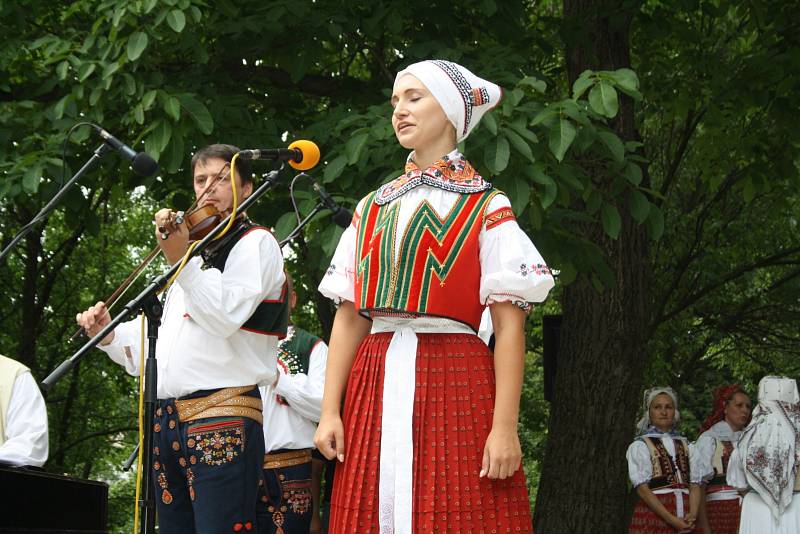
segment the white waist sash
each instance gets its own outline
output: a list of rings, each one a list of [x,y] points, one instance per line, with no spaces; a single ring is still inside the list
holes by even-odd
[[[413,414],[416,376],[417,333],[475,333],[468,326],[448,319],[428,318],[403,319],[384,317],[375,317],[370,333],[393,332],[385,359],[383,386],[379,479],[379,525],[381,534],[412,534]]]
[[[734,489],[726,489],[708,493],[707,492],[706,499],[707,502],[715,501],[728,500],[732,500],[737,499],[741,505],[742,497],[738,490]]]
[[[659,488],[651,491],[656,495],[673,494],[676,502],[676,517],[683,518],[685,514],[682,495],[688,495],[689,493],[688,489],[682,488]]]

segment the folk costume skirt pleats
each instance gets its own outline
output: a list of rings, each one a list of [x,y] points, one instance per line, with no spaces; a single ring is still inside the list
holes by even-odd
[[[369,335],[359,347],[348,382],[343,413],[345,437],[345,462],[337,466],[332,497],[330,532],[334,534],[403,533],[531,533],[532,522],[524,472],[520,469],[505,481],[479,477],[485,442],[491,428],[494,402],[494,374],[493,355],[476,335],[461,333],[416,333],[416,355],[413,370],[413,412],[411,419],[412,461],[396,463],[410,466],[410,508],[405,501],[401,483],[393,502],[381,497],[381,434],[384,413],[394,414],[393,407],[383,408],[384,386],[394,388],[398,373],[391,370],[386,376],[387,353],[398,333],[384,332]],[[394,472],[396,467],[383,465],[383,471],[402,481],[404,473]]]
[[[742,500],[737,493],[733,493],[732,498],[727,498],[733,489],[728,487],[723,487],[728,491],[716,491],[720,486],[709,486],[707,490],[706,512],[708,519],[710,529],[713,534],[737,534],[739,530]]]
[[[635,506],[628,532],[630,534],[675,534],[675,529],[662,520],[644,501],[639,500]],[[682,516],[678,508],[677,498],[682,499],[682,511],[689,512],[689,497],[687,493],[676,494],[671,492],[664,494],[655,494],[658,499],[671,514]],[[694,534],[702,534],[702,529],[698,527],[691,532]]]

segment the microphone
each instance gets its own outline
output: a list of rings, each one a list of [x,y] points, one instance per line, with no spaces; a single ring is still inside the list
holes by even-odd
[[[152,157],[144,152],[138,153],[115,137],[110,133],[98,125],[93,125],[105,142],[117,150],[126,157],[132,160],[132,167],[135,173],[141,176],[147,177],[153,175],[158,169],[158,165]]]
[[[313,187],[319,196],[324,206],[332,212],[332,218],[335,224],[345,229],[351,224],[352,218],[352,214],[346,209],[339,205],[315,179],[309,176],[312,182]]]
[[[318,146],[311,141],[305,140],[297,140],[290,144],[288,148],[268,149],[253,149],[243,150],[238,153],[240,158],[244,160],[248,160],[265,159],[279,161],[286,161],[291,167],[302,171],[310,169],[319,163],[320,153]]]

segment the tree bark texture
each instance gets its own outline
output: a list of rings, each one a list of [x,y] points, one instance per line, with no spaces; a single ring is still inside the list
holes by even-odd
[[[553,403],[551,407],[548,438],[534,517],[535,533],[540,534],[585,533],[620,533],[626,531],[630,508],[625,452],[632,438],[646,361],[645,346],[649,321],[648,248],[646,227],[636,224],[624,203],[618,207],[623,221],[616,241],[606,235],[599,223],[584,226],[584,235],[602,249],[615,276],[615,285],[600,292],[583,276],[563,291],[563,314]],[[565,21],[573,36],[567,39],[566,57],[570,84],[585,70],[612,70],[630,66],[629,30],[631,19],[631,3],[618,1],[563,0]],[[632,102],[623,96],[618,115],[610,125],[623,140],[637,139]],[[602,189],[610,190],[610,180],[602,174],[606,169],[598,169],[592,179]]]

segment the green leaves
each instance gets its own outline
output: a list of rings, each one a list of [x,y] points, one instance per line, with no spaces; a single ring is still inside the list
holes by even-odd
[[[130,61],[136,61],[141,55],[148,45],[148,37],[146,33],[137,31],[135,32],[129,37],[127,45],[127,56]]]
[[[78,81],[82,83],[94,72],[96,68],[96,64],[92,63],[83,63],[78,71]]]
[[[562,161],[569,147],[575,138],[577,130],[572,122],[562,117],[550,131],[549,136],[549,147],[553,154],[559,162]]]
[[[595,79],[592,77],[593,71],[589,70],[585,70],[573,84],[573,94],[572,98],[577,101],[585,92],[585,91],[595,83]]]
[[[546,82],[537,78],[530,76],[525,76],[519,81],[517,85],[521,87],[526,86],[532,87],[535,91],[541,93],[545,93],[547,86]]]
[[[176,33],[180,33],[184,28],[186,23],[186,19],[184,14],[181,10],[177,9],[173,9],[167,14],[166,19],[168,24]]]
[[[164,100],[163,104],[163,108],[166,114],[172,118],[176,121],[180,120],[180,116],[181,104],[177,98],[173,96],[167,96]]]
[[[207,135],[213,131],[214,127],[214,122],[208,109],[205,105],[189,94],[176,95],[183,109],[190,115],[194,122],[201,132]]]
[[[36,193],[38,189],[41,180],[42,168],[41,164],[38,163],[28,166],[23,175],[22,182],[23,189],[29,193]]]
[[[634,71],[626,68],[615,70],[610,77],[615,81],[617,87],[623,92],[627,94],[636,100],[641,100],[643,95],[638,91],[639,85],[639,81],[638,77]]]
[[[542,209],[546,209],[553,204],[556,199],[558,192],[558,188],[554,180],[543,172],[543,170],[537,166],[525,169],[535,182],[543,186],[543,189],[539,189],[540,204]]]
[[[169,122],[159,118],[155,123],[153,130],[148,136],[145,141],[146,151],[155,158],[157,159],[167,146],[170,140],[172,133],[172,128]]]
[[[633,70],[625,68],[612,71],[597,71],[587,70],[583,72],[573,84],[572,91],[572,98],[577,101],[590,89],[588,99],[591,109],[596,113],[607,118],[612,118],[616,116],[619,108],[618,89],[636,100],[640,100],[642,96],[638,89],[640,81]]]
[[[608,203],[604,203],[601,209],[601,219],[603,228],[606,234],[615,239],[618,237],[621,229],[621,218],[618,209],[613,205]]]
[[[630,189],[628,198],[631,214],[636,221],[641,224],[648,218],[651,205],[646,196],[638,190]]]
[[[534,162],[535,160],[530,146],[525,139],[524,139],[511,128],[504,128],[503,134],[513,146],[515,150],[525,157],[528,161]]]
[[[499,136],[486,146],[485,155],[485,159],[490,170],[493,174],[497,174],[501,172],[507,167],[510,155],[510,148],[508,140],[503,136]]]
[[[361,133],[349,139],[345,146],[345,152],[347,156],[347,163],[351,165],[355,164],[359,159],[364,148],[369,138],[369,133]]]
[[[601,131],[596,134],[609,150],[614,160],[620,163],[624,161],[625,155],[625,148],[621,140],[617,135],[610,131]]]
[[[336,179],[342,172],[344,168],[348,163],[348,159],[346,155],[339,155],[330,162],[328,164],[325,168],[323,176],[323,180],[325,183],[329,183]]]
[[[613,86],[609,83],[602,81],[591,89],[588,97],[591,108],[600,115],[610,118],[615,117],[618,111],[619,106],[617,93]]]

